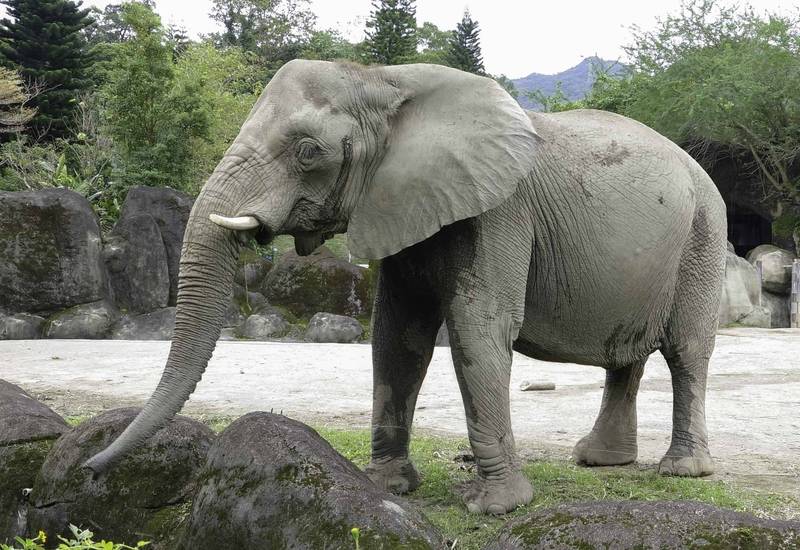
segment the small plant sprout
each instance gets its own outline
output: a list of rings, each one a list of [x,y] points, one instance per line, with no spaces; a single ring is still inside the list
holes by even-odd
[[[355,545],[355,550],[360,550],[359,540],[360,536],[360,529],[357,527],[353,527],[350,531],[354,541]]]

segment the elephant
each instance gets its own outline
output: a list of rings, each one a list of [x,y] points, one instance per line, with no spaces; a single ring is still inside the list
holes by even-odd
[[[704,476],[713,472],[705,421],[707,366],[714,347],[726,252],[726,206],[710,178],[684,150],[643,124],[610,112],[579,110],[552,114],[524,111],[495,80],[441,66],[422,64],[367,67],[345,62],[295,60],[283,65],[267,85],[224,157],[203,187],[192,210],[183,242],[174,337],[161,380],[140,414],[111,446],[86,461],[97,476],[172,419],[197,387],[219,336],[239,250],[250,238],[266,244],[277,234],[292,234],[298,254],[309,254],[334,233],[347,233],[351,250],[358,257],[380,260],[373,315],[373,375],[372,456],[365,471],[376,484],[398,494],[416,489],[421,478],[409,458],[409,440],[416,399],[432,355],[438,328],[446,322],[477,475],[463,496],[468,511],[502,515],[532,500],[533,488],[521,471],[510,420],[509,387],[513,350],[539,360],[585,364],[607,369],[602,404],[593,428],[574,448],[574,460],[584,465],[620,465],[637,459],[636,395],[648,355],[659,349],[668,363],[673,389],[672,441],[658,468],[666,475]]]

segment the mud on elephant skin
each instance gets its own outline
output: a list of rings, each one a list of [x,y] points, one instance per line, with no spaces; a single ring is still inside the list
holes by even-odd
[[[420,480],[407,455],[415,404],[441,323],[446,322],[478,477],[464,496],[469,511],[501,514],[529,501],[533,493],[516,457],[509,410],[509,379],[513,349],[534,358],[599,366],[608,371],[602,405],[593,430],[575,446],[576,461],[590,465],[622,464],[636,459],[636,394],[647,355],[659,349],[669,364],[674,392],[672,442],[659,467],[663,474],[701,476],[713,469],[707,442],[704,407],[708,358],[713,351],[726,248],[725,206],[711,180],[684,151],[647,127],[618,115],[587,110],[553,114],[526,112],[493,80],[434,65],[371,67],[315,61],[293,61],[283,66],[268,85],[193,207],[183,244],[175,335],[162,379],[142,413],[111,446],[87,462],[99,473],[154,433],[179,411],[202,376],[218,337],[241,243],[253,238],[265,243],[278,233],[295,235],[299,254],[309,254],[327,234],[347,231],[354,255],[383,260],[378,277],[373,330],[374,389],[372,459],[367,471],[376,484],[397,492],[413,490]]]

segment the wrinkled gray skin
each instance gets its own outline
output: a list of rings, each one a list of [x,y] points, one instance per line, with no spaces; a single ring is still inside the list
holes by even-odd
[[[546,114],[525,113],[494,81],[440,66],[421,65],[369,68],[323,62],[292,61],[275,75],[195,204],[184,239],[175,332],[163,378],[142,413],[113,444],[86,464],[99,473],[155,432],[179,411],[200,380],[219,335],[240,243],[253,236],[266,243],[276,234],[294,234],[299,254],[309,254],[328,234],[347,230],[355,255],[382,259],[374,315],[374,390],[372,460],[366,471],[377,484],[397,493],[413,490],[420,480],[408,457],[409,435],[418,392],[431,357],[438,326],[446,320],[478,475],[464,498],[469,511],[499,514],[531,501],[533,491],[516,458],[509,409],[509,380],[513,349],[536,359],[597,365],[608,370],[603,402],[593,430],[578,442],[573,455],[580,464],[597,465],[625,464],[636,459],[636,397],[645,359],[659,349],[669,363],[674,393],[672,442],[659,467],[663,474],[702,476],[713,471],[704,421],[707,362],[712,353],[726,249],[724,205],[711,180],[687,154],[654,131],[623,117],[593,110]],[[209,215],[254,216],[261,225],[255,230],[235,231],[210,223]]]

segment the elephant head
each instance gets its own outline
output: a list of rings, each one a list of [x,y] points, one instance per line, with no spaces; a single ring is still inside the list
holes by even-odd
[[[369,68],[350,64],[315,61],[291,61],[278,70],[251,111],[240,132],[201,191],[191,213],[183,242],[175,330],[167,363],[160,382],[141,413],[115,442],[87,462],[88,467],[99,473],[166,424],[181,409],[200,380],[219,337],[241,243],[253,237],[264,244],[278,234],[293,234],[299,255],[309,254],[333,233],[347,231],[351,248],[357,256],[376,259],[391,255],[436,233],[441,227],[496,207],[513,194],[519,182],[530,170],[537,137],[528,116],[495,81],[437,65],[412,65]]]

